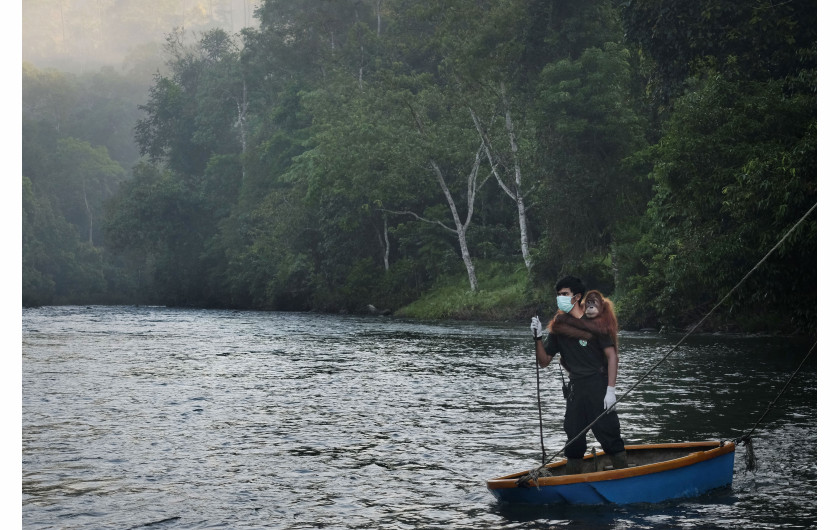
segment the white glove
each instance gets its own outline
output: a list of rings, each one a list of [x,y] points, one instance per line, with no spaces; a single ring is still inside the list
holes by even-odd
[[[604,399],[604,406],[605,410],[609,409],[609,408],[614,406],[616,402],[615,387],[613,386],[607,386],[606,393]]]
[[[538,317],[534,316],[531,321],[530,329],[535,337],[541,337],[543,332],[541,323]]]

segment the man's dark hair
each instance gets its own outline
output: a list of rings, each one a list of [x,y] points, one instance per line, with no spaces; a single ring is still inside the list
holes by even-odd
[[[555,288],[555,293],[565,287],[567,287],[571,290],[573,294],[579,294],[583,295],[586,291],[586,287],[579,278],[571,276],[567,276],[557,281]]]

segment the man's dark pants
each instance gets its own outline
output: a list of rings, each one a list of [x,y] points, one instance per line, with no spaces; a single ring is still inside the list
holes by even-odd
[[[597,374],[592,376],[574,380],[570,383],[572,390],[566,405],[566,411],[564,419],[564,430],[569,440],[578,434],[604,411],[604,398],[607,386],[607,375]],[[592,428],[593,434],[607,454],[614,454],[624,450],[624,443],[620,435],[620,426],[618,416],[615,411],[611,411],[598,421]],[[565,449],[566,458],[582,458],[586,452],[586,436],[583,435]]]

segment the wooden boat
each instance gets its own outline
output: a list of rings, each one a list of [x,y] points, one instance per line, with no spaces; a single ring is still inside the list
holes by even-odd
[[[733,478],[735,444],[731,442],[710,441],[706,442],[673,443],[626,446],[628,468],[613,470],[609,457],[602,452],[585,455],[582,474],[565,475],[565,459],[541,468],[537,484],[527,477],[529,470],[486,481],[488,489],[500,501],[510,503],[587,505],[610,504],[655,503],[673,499],[693,497],[714,489],[730,486]]]

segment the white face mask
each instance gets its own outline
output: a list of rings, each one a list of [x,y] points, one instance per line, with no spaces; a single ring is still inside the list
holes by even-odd
[[[564,312],[568,313],[572,310],[574,306],[572,302],[572,296],[567,296],[557,295],[557,301],[558,309]]]

